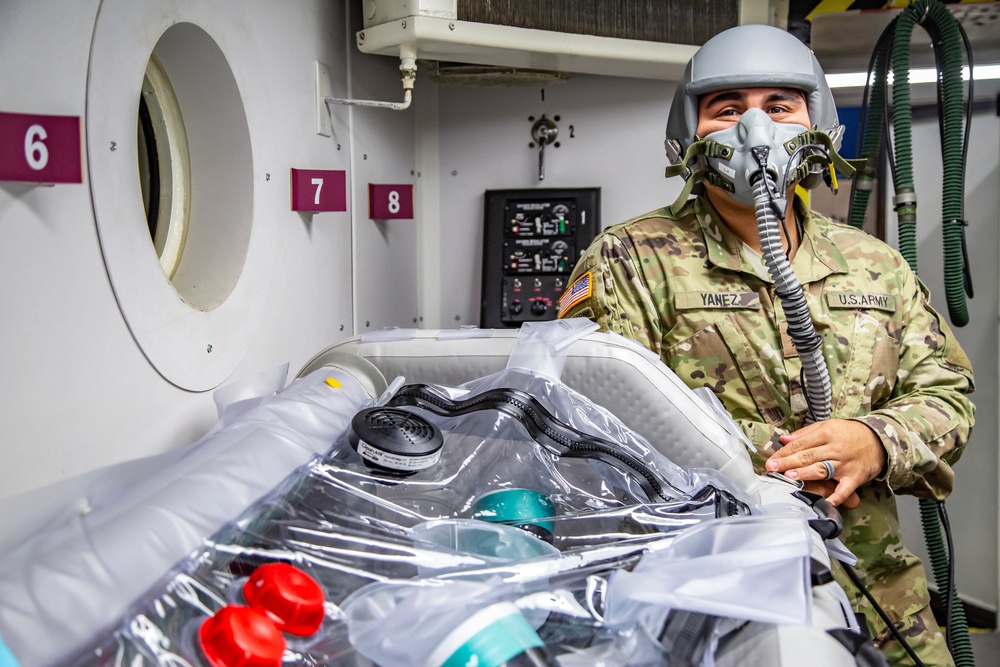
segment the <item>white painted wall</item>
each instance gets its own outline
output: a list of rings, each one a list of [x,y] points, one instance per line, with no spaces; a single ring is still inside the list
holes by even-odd
[[[612,224],[669,203],[678,195],[681,183],[664,179],[663,136],[674,85],[665,82],[577,75],[564,83],[546,86],[544,90],[538,86],[485,88],[441,85],[439,91],[441,250],[441,327],[479,323],[481,282],[484,191],[488,189],[547,187],[601,187],[603,224]],[[538,182],[537,150],[529,148],[532,123],[528,117],[538,118],[544,113],[549,119],[559,115],[559,148],[549,145],[545,153],[545,181]]]
[[[366,301],[357,318],[374,326],[411,323],[415,312],[413,224],[381,230],[367,219],[367,181],[409,182],[413,162],[413,116],[377,110],[349,113],[345,107],[334,111],[334,139],[315,134],[313,60],[331,65],[335,96],[349,96],[352,83],[360,95],[398,97],[398,62],[371,56],[348,64],[357,54],[348,12],[358,3],[341,0],[298,0],[294,4],[252,0],[218,0],[199,9],[200,23],[227,55],[246,108],[253,152],[254,226],[267,230],[269,275],[259,296],[262,314],[251,345],[229,381],[248,378],[289,361],[292,374],[315,352],[354,332],[353,271],[357,267],[360,298]],[[118,308],[103,262],[90,195],[90,176],[84,184],[49,187],[0,182],[0,281],[0,442],[0,498],[118,461],[157,453],[194,441],[216,420],[211,392],[191,393],[161,378],[137,347]],[[101,20],[114,21],[115,2],[0,2],[0,111],[85,116],[91,41],[100,5]],[[289,168],[347,169],[350,213],[299,214],[289,211]],[[174,22],[188,20],[195,0],[152,1],[158,6],[160,33]],[[385,267],[392,267],[396,289],[382,289]],[[86,151],[105,150],[106,146],[85,146]],[[261,269],[248,264],[245,273]]]

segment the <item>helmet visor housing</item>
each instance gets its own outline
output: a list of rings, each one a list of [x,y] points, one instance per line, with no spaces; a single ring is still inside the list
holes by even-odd
[[[695,140],[698,123],[698,103],[701,95],[725,90],[747,88],[789,88],[802,91],[805,97],[812,127],[834,135],[839,125],[835,103],[821,67],[809,48],[792,35],[780,29],[763,25],[745,25],[726,30],[706,42],[690,60],[677,87],[669,114],[666,135],[668,155],[674,163]]]

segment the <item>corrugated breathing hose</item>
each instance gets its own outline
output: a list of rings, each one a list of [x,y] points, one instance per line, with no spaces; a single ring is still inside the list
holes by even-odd
[[[806,421],[810,423],[829,419],[832,411],[831,384],[829,373],[822,350],[822,338],[816,331],[808,308],[803,289],[791,267],[781,243],[779,218],[774,210],[776,198],[784,199],[766,168],[768,149],[762,146],[751,149],[760,169],[751,179],[757,177],[753,192],[757,226],[763,260],[775,285],[775,292],[781,302],[788,326],[788,334],[801,360],[805,382],[805,390],[809,412]]]
[[[900,13],[881,35],[870,63],[863,111],[862,154],[874,163],[883,146],[883,136],[888,139],[886,92],[891,62],[892,86],[892,120],[895,149],[888,152],[894,183],[900,252],[913,271],[917,273],[916,206],[912,162],[912,116],[909,84],[910,42],[914,26],[919,23],[927,30],[933,44],[938,74],[938,106],[943,164],[942,214],[943,220],[945,292],[951,321],[957,326],[964,326],[970,321],[965,298],[974,296],[964,230],[964,179],[973,92],[971,46],[962,26],[939,0],[915,0]],[[947,644],[958,667],[974,666],[974,658],[963,605],[957,593],[950,528],[943,501],[920,499],[920,514],[934,577],[947,609]],[[875,175],[873,170],[855,183],[850,212],[850,224],[862,228]],[[963,103],[962,62],[963,44],[970,71],[968,101]]]

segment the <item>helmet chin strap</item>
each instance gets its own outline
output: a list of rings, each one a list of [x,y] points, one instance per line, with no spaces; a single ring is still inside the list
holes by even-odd
[[[817,186],[821,177],[835,193],[838,188],[836,171],[849,178],[869,167],[869,159],[846,160],[837,153],[833,138],[827,133],[815,128],[797,135],[782,144],[782,148],[790,154],[789,169],[779,177],[785,184],[782,193],[790,185],[801,183],[811,188]],[[685,180],[684,186],[675,201],[667,207],[672,215],[677,216],[699,183],[706,181],[730,193],[735,192],[735,186],[731,180],[711,167],[710,158],[729,160],[735,155],[735,147],[714,139],[701,139],[690,144],[681,159],[666,168],[665,177],[684,176]],[[796,154],[799,154],[798,163],[793,166]]]

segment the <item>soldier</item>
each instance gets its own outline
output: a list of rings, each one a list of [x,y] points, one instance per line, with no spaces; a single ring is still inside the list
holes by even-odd
[[[974,389],[970,364],[946,322],[931,308],[927,291],[896,250],[862,232],[811,212],[786,181],[788,202],[780,230],[780,258],[763,258],[749,176],[757,159],[749,148],[766,144],[777,163],[773,176],[790,160],[785,141],[812,128],[829,134],[839,127],[833,100],[820,67],[808,48],[786,32],[766,26],[744,26],[725,31],[707,42],[693,57],[677,90],[668,120],[667,147],[679,173],[690,157],[700,153],[677,203],[604,230],[579,261],[560,305],[559,317],[586,317],[651,349],[691,387],[711,387],[757,448],[754,464],[758,472],[781,472],[840,506],[845,524],[842,539],[858,558],[857,573],[926,665],[953,664],[931,611],[924,566],[902,543],[895,501],[896,494],[942,499],[954,488],[952,465],[959,457],[972,429],[974,408],[965,395]],[[767,262],[787,259],[801,285],[830,379],[826,418],[812,423],[801,354],[788,330],[787,306],[777,296]],[[909,660],[873,608],[838,566],[835,576],[865,620],[876,645],[895,663]],[[788,170],[808,179],[808,170]],[[817,142],[819,131],[805,136]]]

